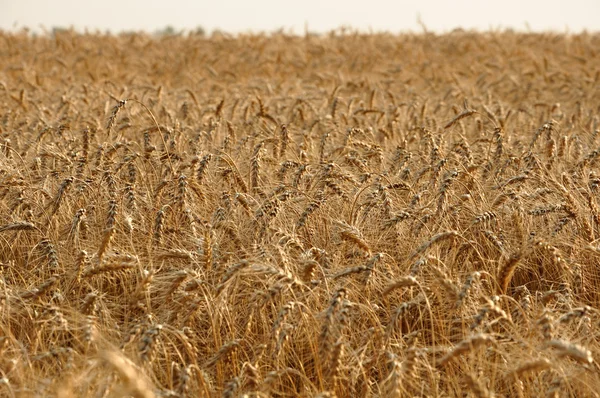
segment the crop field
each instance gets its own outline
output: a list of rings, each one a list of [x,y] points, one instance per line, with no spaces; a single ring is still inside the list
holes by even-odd
[[[600,397],[600,34],[573,34],[455,31],[445,34],[362,34],[340,30],[326,35],[165,35],[125,34],[118,36],[57,31],[53,34],[0,33],[0,392],[2,397],[531,397]]]

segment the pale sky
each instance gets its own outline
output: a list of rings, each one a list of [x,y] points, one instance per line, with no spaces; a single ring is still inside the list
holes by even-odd
[[[303,34],[306,24],[311,32],[326,32],[344,25],[363,30],[398,32],[423,30],[417,22],[419,14],[427,29],[439,32],[449,31],[457,27],[482,30],[510,28],[521,30],[545,31],[550,30],[561,32],[600,31],[600,0],[401,0],[397,1],[385,0],[299,0],[295,1],[257,0],[85,0],[0,0],[0,29],[11,30],[28,27],[39,32],[41,26],[50,29],[55,26],[117,32],[125,30],[143,30],[152,32],[170,25],[179,30],[191,30],[201,26],[208,32],[218,29],[231,33],[264,31],[269,32],[282,28],[288,32]]]

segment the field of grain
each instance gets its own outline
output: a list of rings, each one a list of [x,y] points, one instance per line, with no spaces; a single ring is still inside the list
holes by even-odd
[[[52,37],[0,32],[0,396],[13,397],[453,397],[600,397],[600,171],[600,34],[531,34],[507,32],[401,35],[338,33],[320,36],[244,35],[106,36],[57,31]]]

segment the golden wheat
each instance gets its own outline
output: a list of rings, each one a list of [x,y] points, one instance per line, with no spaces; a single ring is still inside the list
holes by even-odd
[[[0,395],[12,396],[313,397],[459,396],[544,396],[598,397],[600,297],[599,198],[600,73],[595,61],[600,50],[598,33],[577,34],[455,31],[445,34],[367,34],[344,32],[299,37],[282,33],[232,36],[227,34],[153,36],[145,34],[99,35],[57,30],[48,35],[0,32],[0,349]]]

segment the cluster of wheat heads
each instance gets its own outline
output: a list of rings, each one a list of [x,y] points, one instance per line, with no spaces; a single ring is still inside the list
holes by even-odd
[[[53,37],[0,34],[0,396],[118,397],[244,397],[375,397],[452,396],[577,397],[598,396],[600,274],[599,152],[600,36],[587,34],[574,35],[456,32],[438,35],[225,36],[104,36],[57,32]]]

